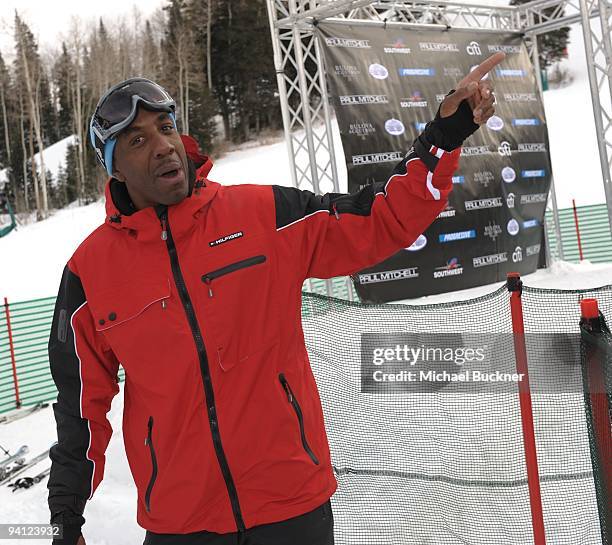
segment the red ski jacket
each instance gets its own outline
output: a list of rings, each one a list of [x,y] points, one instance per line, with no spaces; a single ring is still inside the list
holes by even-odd
[[[331,194],[320,196],[293,188],[252,185],[223,186],[206,179],[212,163],[198,152],[196,142],[184,136],[188,155],[195,167],[189,196],[178,204],[131,211],[125,185],[111,179],[106,186],[106,220],[78,248],[67,265],[61,281],[49,343],[50,365],[59,393],[55,409],[59,442],[51,449],[52,469],[48,486],[51,513],[69,509],[80,514],[102,480],[111,428],[106,415],[118,389],[117,374],[120,363],[125,371],[123,435],[128,460],[138,492],[138,524],[155,533],[232,532],[297,516],[322,505],[336,489],[321,404],[305,346],[301,322],[301,291],[304,279],[348,275],[375,264],[413,243],[445,206],[461,150],[446,153],[419,138],[386,183],[376,183],[353,195]]]

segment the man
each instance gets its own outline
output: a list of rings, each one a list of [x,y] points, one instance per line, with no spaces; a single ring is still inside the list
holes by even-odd
[[[497,53],[462,80],[441,104],[440,109],[387,182],[374,184],[353,195],[316,195],[293,188],[248,185],[224,187],[205,178],[212,166],[192,138],[177,133],[174,117],[175,102],[159,85],[137,77],[113,87],[100,100],[91,121],[91,140],[110,178],[106,186],[106,221],[81,244],[67,264],[61,281],[49,343],[50,366],[59,394],[54,407],[59,441],[51,450],[52,468],[48,485],[51,521],[63,524],[64,538],[54,543],[85,545],[81,532],[84,508],[103,478],[106,447],[112,432],[106,415],[116,392],[119,362],[126,373],[123,431],[127,456],[138,492],[137,522],[147,530],[145,544],[333,545],[333,519],[329,499],[336,489],[320,401],[301,330],[300,297],[303,280],[350,274],[377,263],[412,243],[445,207],[462,142],[494,113],[492,86],[481,79],[505,57]]]

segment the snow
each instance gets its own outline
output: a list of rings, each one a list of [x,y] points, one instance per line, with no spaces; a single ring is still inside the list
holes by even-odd
[[[47,148],[43,152],[43,158],[45,170],[51,172],[53,180],[53,183],[57,183],[60,166],[65,169],[66,159],[66,154],[68,146],[77,144],[77,139],[75,135],[71,135],[55,143]],[[38,153],[33,157],[38,168],[41,166],[41,160],[40,153]]]
[[[580,28],[574,27],[571,34],[570,59],[563,63],[571,68],[574,81],[567,87],[546,92],[544,96],[549,132],[552,161],[560,208],[569,206],[573,196],[580,206],[604,201],[603,192]],[[55,213],[47,220],[22,227],[0,240],[0,297],[7,296],[11,302],[49,296],[56,294],[64,265],[80,242],[104,220],[104,206],[102,200],[87,206],[73,205]],[[114,431],[107,453],[106,477],[87,507],[85,533],[88,545],[124,545],[142,542],[144,531],[136,525],[136,494],[125,453],[121,433],[123,402],[123,384],[120,393],[114,400],[109,416]],[[210,178],[223,184],[246,183],[291,185],[286,143],[279,141],[268,145],[244,146],[215,162]],[[552,267],[523,277],[527,286],[566,289],[589,288],[611,284],[612,264],[595,265],[587,262],[575,264],[556,262]],[[32,456],[49,447],[56,438],[55,424],[51,409],[48,408],[22,421],[0,426],[0,445],[13,451],[27,442]],[[31,489],[12,493],[5,487],[0,487],[0,521],[4,523],[46,523],[48,519],[46,480]],[[499,283],[456,292],[411,300],[410,304],[427,304],[468,299],[493,291],[499,287]],[[66,145],[74,139],[70,137],[45,150],[45,166],[57,179],[57,171],[65,156]],[[337,127],[334,123],[334,139],[340,172],[340,189],[346,191],[346,172]],[[49,463],[42,462],[26,475],[32,476]],[[568,108],[572,108],[571,127],[568,127]]]

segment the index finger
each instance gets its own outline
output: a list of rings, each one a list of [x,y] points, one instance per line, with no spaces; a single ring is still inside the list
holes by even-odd
[[[497,65],[501,63],[506,57],[505,53],[501,52],[497,52],[485,60],[479,65],[469,74],[465,78],[466,81],[479,81],[489,72]]]

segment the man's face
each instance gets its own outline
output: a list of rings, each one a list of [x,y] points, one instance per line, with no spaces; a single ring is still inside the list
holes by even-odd
[[[189,190],[187,157],[182,141],[168,113],[151,111],[139,107],[137,116],[131,124],[118,135],[113,162],[114,168],[113,177],[126,184],[131,199],[138,210],[159,204],[171,205],[179,202],[186,198]]]

